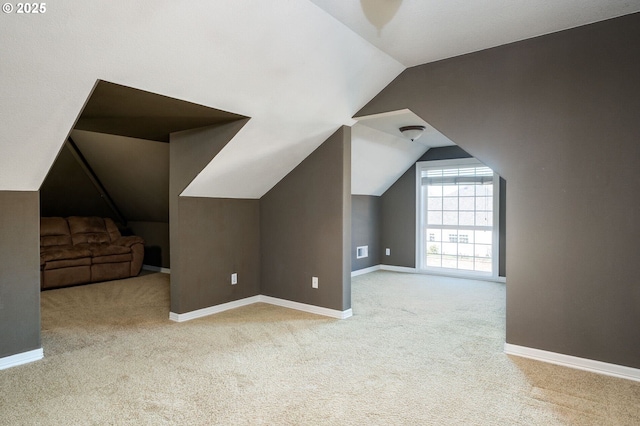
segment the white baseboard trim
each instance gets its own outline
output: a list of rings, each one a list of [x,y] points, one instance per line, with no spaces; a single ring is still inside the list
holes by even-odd
[[[357,270],[351,272],[351,277],[353,277],[366,274],[372,272],[377,271],[381,269],[381,265],[376,265],[374,266]]]
[[[310,313],[329,317],[339,319],[345,319],[353,316],[352,309],[341,311],[298,302],[261,295],[260,298],[260,302]]]
[[[43,359],[44,355],[42,347],[39,349],[33,350],[9,356],[0,358],[0,370],[1,370],[21,365],[37,361]]]
[[[437,276],[483,281],[493,282],[506,283],[506,277],[486,277],[461,274],[457,275],[448,273],[442,273],[440,274],[434,271],[429,270],[429,271],[420,270],[416,268],[405,267],[382,264],[371,268],[377,268],[373,270],[382,270],[395,272],[408,273]],[[352,272],[352,277],[355,276],[353,272],[367,271],[357,274],[358,275],[370,272],[368,268],[361,270]]]
[[[506,277],[499,277],[476,275],[470,274],[462,272],[458,273],[454,272],[451,273],[445,272],[440,273],[440,272],[433,270],[429,270],[425,271],[416,272],[429,276],[450,278],[467,280],[502,283],[506,283]]]
[[[170,312],[170,320],[177,322],[182,322],[207,316],[256,303],[260,301],[260,296],[258,295],[226,303],[181,314]]]
[[[414,273],[420,273],[416,268],[404,267],[399,266],[387,265],[382,264],[380,267],[381,270],[397,272]]]
[[[315,314],[340,319],[350,318],[353,314],[351,309],[340,311],[322,307],[261,295],[250,297],[185,313],[181,314],[170,312],[169,319],[176,322],[182,322],[211,315],[237,308],[260,302]]]
[[[543,350],[505,343],[504,348],[504,352],[509,355],[513,355],[567,367],[620,378],[636,381],[640,381],[640,369],[633,368],[599,361],[567,355]]]
[[[156,266],[143,264],[142,267],[143,270],[158,272],[169,274],[170,274],[170,269]]]

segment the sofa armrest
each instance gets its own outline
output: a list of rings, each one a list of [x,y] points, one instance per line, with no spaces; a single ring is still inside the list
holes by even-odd
[[[141,270],[144,258],[144,248],[143,244],[133,244],[131,247],[132,258],[130,266],[131,268],[130,272],[131,276],[137,276]]]
[[[118,238],[112,242],[112,245],[116,245],[128,247],[131,249],[132,256],[131,265],[131,276],[137,276],[141,269],[143,263],[144,255],[144,241],[142,237],[136,236],[124,236]]]
[[[144,245],[144,239],[138,236],[124,236],[118,238],[112,242],[113,245],[117,245],[131,248],[134,244],[140,244]]]

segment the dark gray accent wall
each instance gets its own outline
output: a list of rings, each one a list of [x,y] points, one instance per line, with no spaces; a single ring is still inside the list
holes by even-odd
[[[40,331],[40,287],[39,264],[39,192],[22,192],[0,191],[0,358],[41,348]]]
[[[637,216],[640,187],[637,170],[640,157],[640,121],[637,116],[640,109],[640,13],[622,17],[406,70],[359,113],[364,115],[409,108],[467,151],[503,176],[508,183],[507,212],[507,292],[506,339],[508,343],[638,368],[640,364],[640,333],[636,332],[640,319],[640,289],[636,267],[640,226]]]
[[[352,237],[351,252],[351,269],[354,271],[367,268],[381,264],[381,228],[382,224],[381,215],[381,199],[379,196],[357,195],[352,195],[351,200],[352,208],[351,233]],[[368,246],[368,257],[357,259],[357,255],[356,250],[358,246]]]
[[[261,253],[261,294],[342,311],[351,308],[350,288],[351,256],[351,211],[350,164],[351,142],[350,128],[342,127],[266,194],[260,199]],[[313,275],[319,278],[319,289],[313,289],[311,283]]]
[[[257,294],[248,290],[260,284],[251,281],[252,274],[259,274],[259,255],[248,246],[252,242],[259,248],[259,218],[253,216],[257,203],[223,201],[215,199],[181,197],[181,193],[198,174],[246,123],[247,118],[230,123],[171,134],[170,143],[170,177],[169,181],[171,278],[171,312],[179,314]],[[247,281],[232,290],[224,275],[231,272],[240,264],[245,269],[257,264],[256,271],[237,271],[240,279],[247,275]],[[202,263],[194,263],[193,258],[199,259]],[[220,256],[226,248],[229,252]],[[236,220],[230,220],[236,215]]]
[[[416,178],[415,167],[412,166],[381,196],[382,214],[381,240],[382,250],[382,264],[396,266],[414,268],[415,264],[416,229],[416,196],[415,192]],[[390,249],[390,255],[386,255],[386,248]]]

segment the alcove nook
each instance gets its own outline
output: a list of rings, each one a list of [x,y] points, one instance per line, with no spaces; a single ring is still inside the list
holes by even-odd
[[[40,189],[40,217],[68,217],[72,216],[110,218],[118,227],[122,235],[136,235],[145,239],[143,269],[170,272],[170,229],[169,201],[170,173],[170,133],[215,126],[244,118],[235,114],[129,87],[98,80],[95,85]]]

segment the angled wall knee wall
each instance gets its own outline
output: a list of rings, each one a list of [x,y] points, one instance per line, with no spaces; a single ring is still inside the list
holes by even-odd
[[[221,149],[225,146],[246,123],[247,118],[211,127],[186,131],[172,134],[170,142],[170,195],[171,285],[171,313],[180,314],[259,294],[259,270],[260,266],[259,241],[259,201],[215,198],[183,197],[179,195]],[[231,287],[230,278],[233,272],[238,273],[239,283]]]
[[[260,199],[261,257],[261,294],[268,296],[343,311],[351,309],[351,289],[350,285],[351,261],[350,251],[351,247],[351,137],[350,128],[342,127],[266,194]],[[319,277],[318,288],[312,288],[312,277]]]

